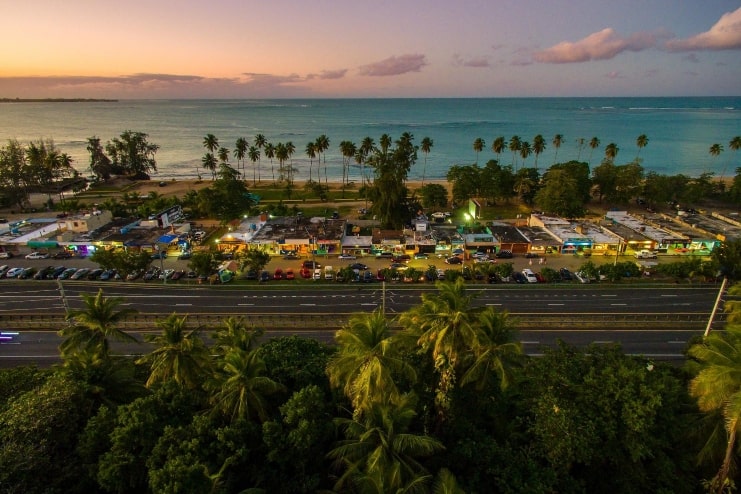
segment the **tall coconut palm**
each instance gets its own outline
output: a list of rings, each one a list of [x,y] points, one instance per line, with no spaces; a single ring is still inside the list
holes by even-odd
[[[577,156],[577,161],[581,160],[580,159],[581,153],[583,150],[586,144],[586,140],[583,138],[578,138],[576,141],[578,151]]]
[[[438,414],[438,425],[447,418],[447,414],[450,404],[451,393],[463,368],[466,356],[471,352],[477,352],[484,337],[477,323],[477,319],[483,308],[472,308],[472,296],[466,294],[466,287],[463,279],[459,278],[454,282],[436,282],[437,293],[422,294],[422,303],[400,315],[400,322],[404,328],[402,341],[408,344],[412,341],[425,352],[429,353],[439,376],[436,392],[436,402]]]
[[[515,135],[510,138],[508,146],[509,149],[512,153],[513,158],[512,162],[512,166],[516,169],[516,154],[520,151],[522,142],[520,136]]]
[[[382,134],[379,140],[380,147],[382,154],[386,155],[391,145],[392,141],[391,137],[387,134]]]
[[[202,167],[210,171],[212,175],[212,180],[215,180],[215,173],[217,166],[217,162],[216,157],[210,152],[205,154],[201,161],[202,161]]]
[[[234,348],[216,362],[217,369],[213,380],[209,381],[208,388],[212,392],[211,399],[214,413],[221,413],[233,421],[240,419],[256,419],[263,423],[269,418],[267,397],[284,390],[284,386],[265,376],[267,370],[264,362],[256,351],[250,351]]]
[[[497,155],[497,162],[501,165],[501,154],[507,147],[506,139],[502,136],[497,136],[494,140],[491,147],[492,151]]]
[[[402,359],[398,352],[398,348],[394,343],[389,322],[380,309],[370,313],[360,313],[352,316],[346,326],[336,332],[335,341],[339,349],[327,366],[327,372],[332,386],[336,388],[342,387],[344,393],[352,403],[355,415],[359,416],[368,411],[373,403],[382,398],[386,400],[395,401],[400,395],[395,378],[403,377],[412,383],[416,378],[415,369]]]
[[[374,403],[367,416],[351,419],[337,418],[336,422],[346,436],[327,456],[335,461],[336,465],[345,471],[334,486],[335,492],[372,492],[376,493],[427,492],[422,488],[432,478],[418,459],[431,456],[445,448],[438,440],[428,436],[409,432],[416,414],[415,408],[416,400],[413,395],[404,395],[401,400],[395,403],[383,402]]]
[[[730,149],[736,152],[740,149],[741,149],[741,136],[736,136],[730,140],[729,143],[729,149]],[[724,166],[724,171],[721,175],[721,182],[725,171],[725,167]]]
[[[210,153],[214,154],[219,147],[219,142],[218,138],[214,135],[209,133],[205,136],[203,141],[203,145]]]
[[[485,145],[485,141],[481,138],[476,138],[473,143],[473,148],[476,154],[476,164],[478,164],[478,157],[480,152],[484,149]]]
[[[316,138],[315,144],[319,154],[319,159],[323,159],[324,168],[325,176],[325,186],[328,181],[326,163],[326,152],[330,146],[330,140],[324,133]]]
[[[718,143],[714,143],[716,144],[711,145],[709,149],[709,154],[717,160],[718,156],[722,153],[724,149],[722,145]]]
[[[422,177],[422,185],[424,185],[426,174],[427,158],[433,146],[433,140],[428,137],[424,137],[420,144],[420,149],[422,153],[423,153],[425,157],[424,161]]]
[[[187,324],[187,316],[180,317],[174,313],[164,319],[155,322],[162,333],[145,335],[145,341],[155,346],[154,350],[138,359],[137,364],[150,365],[150,375],[145,384],[149,388],[161,383],[171,380],[188,389],[199,389],[211,373],[212,364],[209,350],[199,335],[200,328],[188,329]]]
[[[523,162],[523,167],[527,166],[526,165],[526,160],[530,155],[532,153],[532,149],[529,142],[524,140],[521,144],[520,153],[521,158],[522,156]]]
[[[225,147],[221,146],[223,147],[219,147],[217,155],[221,164],[228,164],[229,162],[229,149]]]
[[[106,359],[110,353],[110,340],[129,342],[137,342],[136,338],[119,329],[118,325],[130,316],[138,312],[131,308],[118,309],[124,299],[117,297],[104,298],[102,288],[95,295],[81,294],[85,306],[81,309],[71,310],[67,312],[66,318],[71,324],[58,332],[59,336],[65,338],[60,347],[60,352],[63,357],[81,353],[91,353]]]
[[[255,135],[254,140],[255,145],[260,152],[258,155],[258,181],[262,182],[261,181],[259,165],[260,166],[259,160],[268,142],[266,138],[263,134],[259,133]]]
[[[619,150],[618,146],[614,143],[610,143],[606,146],[605,151],[605,157],[607,161],[614,164],[614,161],[619,151]]]
[[[244,160],[246,156],[249,145],[246,138],[241,137],[236,140],[234,149],[233,154],[237,161],[237,166],[239,170],[240,162],[242,165],[242,174],[244,177],[245,173]]]
[[[592,138],[589,142],[590,152],[589,161],[591,165],[592,154],[596,148],[597,149],[600,145],[600,140],[596,137],[592,137]]]
[[[285,163],[288,158],[288,151],[285,145],[281,142],[275,146],[275,156],[279,162],[279,181],[283,181],[287,179],[286,174],[285,167]]]
[[[312,180],[312,175],[313,159],[317,157],[317,154],[315,142],[311,142],[307,143],[305,150],[306,155],[310,158],[309,173],[309,182],[313,181]]]
[[[540,133],[534,137],[532,148],[532,151],[535,156],[535,166],[536,170],[538,167],[538,161],[539,155],[543,153],[546,148],[546,142],[544,138]]]
[[[270,159],[271,171],[273,182],[275,185],[275,173],[273,163],[273,159],[276,153],[276,148],[273,144],[268,142],[264,146],[264,153],[266,157]]]
[[[647,145],[649,141],[648,137],[644,134],[642,134],[637,137],[636,142],[636,143],[638,150],[636,157],[636,161],[638,161],[641,149],[647,146]]]
[[[343,170],[342,174],[343,192],[343,199],[344,197],[345,185],[347,182],[349,177],[349,173],[350,161],[353,159],[357,149],[356,145],[351,141],[344,141],[340,142],[339,148],[342,156]]]
[[[361,167],[361,174],[364,185],[367,181],[367,177],[365,175],[365,171],[364,167],[365,163],[370,155],[375,149],[375,142],[371,137],[367,136],[360,143],[359,150],[362,156]]]
[[[556,134],[553,139],[552,142],[553,145],[555,150],[554,157],[554,164],[555,164],[557,160],[557,156],[559,149],[561,146],[563,142],[563,135],[561,134]]]
[[[726,452],[722,463],[711,485],[711,491],[719,493],[723,492],[735,454],[738,434],[741,429],[741,327],[737,324],[728,324],[724,332],[711,332],[702,343],[692,346],[688,353],[700,364],[700,370],[690,383],[690,394],[697,399],[700,410],[707,413],[720,413],[724,420],[726,435]]]
[[[257,184],[257,181],[261,181],[259,164],[260,162],[260,149],[255,146],[250,146],[248,152],[248,156],[253,165],[253,184]],[[255,172],[257,172],[257,177],[255,176]]]

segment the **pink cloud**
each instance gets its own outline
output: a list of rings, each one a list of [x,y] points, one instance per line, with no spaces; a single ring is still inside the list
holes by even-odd
[[[343,78],[346,74],[348,70],[346,69],[339,69],[337,70],[324,70],[317,74],[308,74],[306,77],[307,80],[316,79],[326,80],[339,79]]]
[[[656,35],[651,33],[635,33],[626,38],[617,35],[612,28],[607,28],[574,42],[562,42],[544,50],[538,51],[533,54],[533,60],[544,63],[574,63],[595,60],[605,60],[610,59],[625,51],[632,51],[637,52],[656,46]]]
[[[393,56],[381,61],[359,67],[358,71],[360,75],[371,76],[391,76],[404,74],[410,72],[420,72],[423,67],[428,65],[425,55],[417,54],[405,54],[397,57]]]
[[[666,44],[666,48],[671,51],[714,50],[720,50],[741,49],[741,8],[725,14],[707,31],[685,39],[670,40]]]

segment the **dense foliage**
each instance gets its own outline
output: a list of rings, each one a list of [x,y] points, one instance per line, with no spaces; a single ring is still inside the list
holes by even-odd
[[[741,385],[739,326],[730,325],[725,333],[714,334],[691,350],[692,366],[688,371],[623,354],[618,347],[601,345],[581,350],[562,344],[537,358],[525,357],[516,341],[515,329],[506,312],[471,305],[474,296],[461,281],[437,283],[438,291],[425,296],[419,305],[391,320],[379,312],[357,314],[338,332],[333,346],[294,336],[260,342],[261,332],[242,318],[229,318],[216,328],[197,328],[175,314],[161,321],[138,360],[113,356],[108,341],[126,336],[115,326],[128,312],[119,309],[119,300],[88,296],[85,307],[71,315],[76,323],[63,331],[63,365],[49,371],[22,368],[0,371],[0,439],[0,485],[4,492],[45,493],[202,492],[225,493],[250,492],[308,493],[313,492],[538,492],[693,493],[737,475],[723,461],[727,434],[733,441],[739,414],[734,404]],[[208,351],[202,335],[211,330],[214,346]],[[704,425],[698,426],[701,409],[705,414]]]

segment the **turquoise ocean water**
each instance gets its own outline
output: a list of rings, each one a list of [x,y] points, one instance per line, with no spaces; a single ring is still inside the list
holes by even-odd
[[[308,178],[308,159],[305,153],[306,144],[322,134],[329,136],[330,144],[326,157],[330,178],[339,179],[342,159],[338,148],[341,141],[350,140],[357,144],[368,135],[377,141],[385,132],[395,139],[404,132],[412,133],[417,144],[426,136],[435,143],[427,159],[427,178],[443,178],[451,165],[476,163],[473,141],[478,138],[485,140],[485,149],[478,157],[479,165],[496,158],[490,147],[495,137],[516,135],[531,143],[535,134],[542,134],[549,144],[537,162],[540,169],[554,163],[555,149],[551,142],[555,134],[563,134],[563,141],[557,156],[559,162],[578,158],[595,166],[603,159],[605,146],[612,141],[619,147],[616,164],[631,162],[638,153],[636,138],[643,133],[650,139],[648,145],[640,151],[643,166],[658,173],[696,176],[706,171],[729,177],[741,163],[741,155],[730,150],[727,143],[741,132],[741,97],[696,97],[692,98],[508,98],[462,99],[322,99],[300,100],[122,100],[115,102],[47,103],[0,103],[0,140],[17,139],[23,144],[41,138],[52,138],[59,148],[73,157],[75,167],[86,175],[89,159],[85,146],[87,138],[96,135],[105,142],[127,130],[145,132],[160,149],[156,156],[159,171],[153,178],[195,178],[199,172],[206,178],[209,174],[200,167],[205,150],[202,145],[205,134],[214,134],[223,146],[233,150],[236,138],[245,137],[251,144],[255,134],[261,133],[272,143],[292,141],[296,148],[293,160],[297,181]],[[601,146],[593,152],[586,144],[580,152],[578,140],[588,142],[593,136],[601,140]],[[425,158],[420,152],[418,163],[409,175],[412,180],[421,177]],[[718,142],[726,149],[717,159],[709,155],[709,147]],[[270,177],[270,162],[264,156],[261,164],[263,180]],[[500,156],[503,164],[512,163],[512,155],[507,151]],[[359,168],[353,168],[351,179],[359,177]],[[534,155],[526,160],[527,166],[534,166]]]

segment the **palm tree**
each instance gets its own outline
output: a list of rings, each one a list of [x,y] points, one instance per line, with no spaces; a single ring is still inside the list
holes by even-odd
[[[202,161],[202,167],[210,171],[212,175],[212,180],[215,180],[215,171],[217,167],[217,161],[214,155],[210,152],[205,154],[201,161]]]
[[[576,141],[578,152],[577,157],[577,161],[581,160],[580,159],[581,153],[586,144],[586,140],[583,138],[578,138]]]
[[[310,158],[309,173],[309,182],[313,181],[312,180],[312,175],[313,159],[317,157],[317,154],[315,142],[309,142],[306,146],[305,151],[306,155]]]
[[[363,181],[364,185],[368,177],[365,177],[364,169],[364,165],[366,161],[375,148],[375,142],[371,137],[367,136],[362,140],[359,150],[361,154],[362,158],[361,165],[361,173]]]
[[[529,142],[525,141],[521,142],[520,155],[522,157],[523,161],[523,167],[525,167],[525,162],[532,152],[531,146],[530,146]]]
[[[382,154],[386,155],[391,145],[392,141],[391,137],[387,134],[383,134],[379,139],[379,142],[381,149]]]
[[[244,159],[247,153],[248,147],[249,145],[247,139],[241,137],[236,140],[235,144],[235,148],[233,152],[234,157],[237,159],[237,167],[239,168],[240,163],[242,163],[242,175],[244,176],[245,169],[244,166]]]
[[[266,157],[270,159],[271,171],[273,182],[275,185],[275,174],[272,160],[275,156],[276,152],[276,149],[274,145],[270,143],[266,143],[264,146],[264,153]]]
[[[516,153],[520,152],[521,145],[521,141],[522,143],[520,136],[515,135],[510,138],[508,148],[512,153],[513,159],[512,164],[516,171]]]
[[[418,492],[432,478],[417,458],[430,456],[445,448],[438,440],[428,436],[410,433],[409,430],[416,415],[415,406],[417,401],[413,395],[408,394],[402,396],[400,401],[395,403],[383,402],[374,403],[367,416],[350,419],[340,418],[335,420],[346,436],[327,456],[345,470],[333,488],[337,492],[368,492],[385,493]]]
[[[343,159],[343,171],[342,175],[343,191],[343,199],[344,197],[345,185],[349,177],[349,173],[350,161],[353,159],[357,149],[356,145],[351,141],[345,141],[341,142],[339,146]]]
[[[244,317],[236,317],[230,316],[222,321],[211,337],[215,340],[214,349],[218,355],[224,355],[233,349],[238,349],[244,351],[250,351],[254,349],[257,339],[263,335],[264,331],[250,326]]]
[[[500,388],[505,389],[510,383],[512,379],[512,369],[521,364],[522,348],[521,342],[514,341],[514,328],[511,323],[506,312],[496,312],[492,307],[488,307],[480,314],[478,322],[482,330],[482,338],[479,346],[474,353],[472,363],[461,379],[461,387],[474,382],[477,389],[481,390],[493,374],[498,376]]]
[[[553,139],[552,143],[555,149],[554,158],[554,164],[556,164],[558,151],[562,144],[563,140],[563,135],[561,134],[556,134]]]
[[[474,142],[473,143],[473,148],[476,154],[476,164],[478,164],[478,157],[480,152],[484,149],[485,145],[485,141],[481,138],[476,138]]]
[[[215,154],[215,151],[219,148],[219,143],[218,138],[214,135],[209,133],[205,136],[203,141],[203,145],[210,153]]]
[[[324,162],[325,180],[325,186],[328,181],[326,165],[326,152],[329,148],[330,144],[330,139],[325,135],[323,134],[316,138],[315,144],[319,154],[320,160],[323,154],[324,157],[323,162]]]
[[[210,353],[199,334],[199,327],[188,331],[187,324],[187,316],[180,317],[175,312],[165,319],[157,321],[156,325],[161,329],[161,334],[145,334],[145,341],[157,346],[152,352],[143,356],[137,360],[137,364],[145,364],[150,366],[150,375],[145,384],[149,389],[158,383],[163,383],[172,379],[181,386],[191,389],[196,389],[201,387],[205,379],[211,372],[212,365]]]
[[[260,152],[258,155],[258,161],[259,161],[263,151],[265,147],[268,143],[266,137],[261,133],[255,135],[254,140],[255,145]],[[260,172],[259,167],[260,163],[258,163],[258,181],[262,182],[261,181]]]
[[[534,137],[532,149],[533,154],[535,154],[535,168],[538,169],[538,160],[539,156],[546,148],[546,144],[545,140],[541,134],[539,134]]]
[[[96,295],[81,294],[85,308],[67,311],[66,319],[72,324],[59,331],[58,335],[66,339],[59,346],[62,357],[72,356],[79,353],[92,353],[105,359],[110,355],[110,339],[126,342],[137,342],[138,340],[117,327],[123,320],[138,312],[131,308],[118,309],[124,299],[117,297],[103,298],[103,289],[99,289]]]
[[[590,151],[589,161],[591,165],[592,154],[594,150],[600,146],[600,140],[596,137],[592,137],[592,138],[589,143]]]
[[[497,155],[497,162],[501,164],[500,158],[502,153],[507,147],[506,141],[503,136],[499,136],[494,139],[491,147],[492,151]]]
[[[266,397],[284,390],[284,386],[265,376],[266,370],[265,364],[256,351],[246,351],[235,347],[216,363],[218,369],[213,380],[207,385],[212,392],[211,401],[214,406],[214,413],[222,413],[233,421],[238,419],[255,418],[264,423],[268,418],[268,405]]]
[[[402,359],[398,353],[398,349],[391,338],[391,330],[389,323],[381,310],[377,310],[371,313],[360,313],[352,316],[345,327],[336,332],[334,339],[339,349],[327,366],[330,383],[334,388],[343,387],[344,393],[352,403],[356,417],[370,410],[372,404],[382,397],[387,400],[396,401],[400,395],[394,376],[404,377],[412,383],[416,378],[415,369]]]
[[[608,161],[609,162],[614,164],[614,161],[617,155],[619,150],[618,146],[614,143],[610,143],[606,146],[605,151],[605,156]]]
[[[729,142],[729,149],[730,149],[737,152],[741,147],[741,136],[736,136],[730,141]],[[725,174],[725,168],[724,166],[724,170],[721,176],[721,181],[722,183],[724,172]]]
[[[253,184],[256,184],[259,179],[261,181],[259,165],[260,157],[260,149],[255,146],[250,146],[248,153],[248,157],[253,164]],[[257,171],[257,178],[255,178],[255,168]]]
[[[717,159],[718,156],[722,153],[724,149],[722,145],[718,143],[714,143],[709,149],[709,151],[710,155]]]
[[[707,413],[719,413],[723,417],[727,439],[725,455],[718,472],[711,483],[711,492],[725,492],[724,488],[735,453],[737,436],[741,427],[741,327],[736,324],[728,324],[723,332],[711,332],[702,343],[692,346],[687,353],[700,363],[700,370],[690,383],[689,390],[691,395],[697,399],[700,410]]]
[[[286,147],[283,143],[278,143],[275,147],[275,156],[279,162],[279,181],[283,182],[282,181],[286,179],[286,175],[284,165],[288,158],[288,151]]]
[[[462,371],[466,356],[470,352],[477,352],[484,336],[476,323],[482,308],[472,308],[472,297],[466,294],[464,279],[459,278],[454,282],[436,282],[437,293],[422,294],[422,303],[401,315],[400,322],[404,328],[402,341],[408,344],[413,342],[425,352],[430,354],[439,378],[436,393],[436,403],[438,411],[438,425],[445,420],[450,404],[451,392],[457,381],[457,375]]]
[[[428,137],[424,137],[420,144],[420,149],[425,156],[423,169],[422,180],[422,185],[424,185],[426,173],[427,158],[433,146],[433,140]]]
[[[638,152],[636,156],[636,162],[638,161],[640,152],[642,148],[646,147],[649,141],[648,137],[644,134],[642,134],[636,138],[636,143],[638,150]]]
[[[228,164],[229,160],[229,152],[228,148],[221,146],[218,150],[218,157],[221,164]]]

